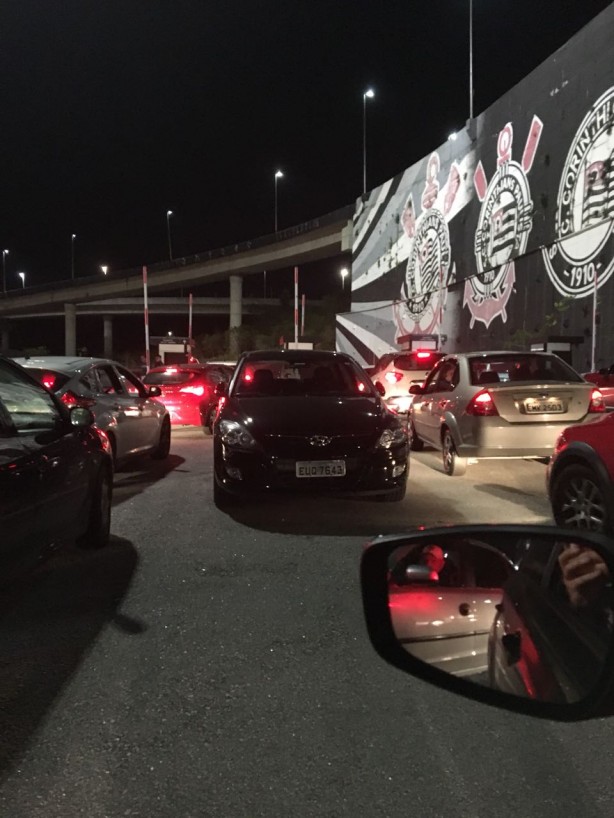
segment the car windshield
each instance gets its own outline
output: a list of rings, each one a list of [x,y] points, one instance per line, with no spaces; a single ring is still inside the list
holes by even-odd
[[[241,396],[252,396],[257,397],[270,396],[297,397],[330,395],[347,397],[373,394],[373,387],[367,376],[363,373],[348,360],[327,358],[306,360],[296,359],[247,360],[242,366],[235,384],[234,393]]]
[[[486,383],[492,383],[516,381],[548,381],[583,382],[581,376],[556,355],[540,355],[527,353],[509,354],[489,354],[471,357],[469,363],[471,383],[475,385]]]

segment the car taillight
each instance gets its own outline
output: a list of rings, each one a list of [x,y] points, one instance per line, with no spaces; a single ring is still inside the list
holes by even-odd
[[[428,352],[417,352],[415,356],[419,359],[427,359],[431,358],[432,353]]]
[[[182,393],[194,394],[195,395],[201,397],[205,394],[205,387],[202,385],[198,385],[196,386],[188,386],[184,387],[179,390]]]
[[[398,372],[387,372],[385,375],[385,380],[392,384],[398,383],[402,379],[403,375]]]
[[[591,397],[588,409],[589,413],[601,413],[606,411],[606,408],[603,396],[599,389],[594,389],[591,394]]]
[[[47,389],[52,390],[56,381],[56,376],[51,373],[44,373],[41,379],[41,382]]]
[[[467,406],[466,411],[467,414],[475,416],[496,416],[499,414],[494,403],[492,396],[487,390],[483,390],[475,395]]]
[[[75,395],[72,391],[68,391],[61,395],[61,400],[69,409],[77,406],[81,408],[89,408],[95,405],[96,401],[93,399]]]

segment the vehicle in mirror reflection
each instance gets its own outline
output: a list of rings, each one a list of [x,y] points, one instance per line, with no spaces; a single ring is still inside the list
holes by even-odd
[[[612,543],[602,536],[546,527],[498,526],[462,526],[399,537],[380,538],[366,548],[362,564],[363,599],[371,640],[380,654],[397,666],[414,672],[420,665],[429,667],[433,681],[446,675],[464,687],[461,692],[482,689],[508,700],[511,696],[531,702],[560,707],[585,704],[602,695],[614,676],[611,666],[614,631],[614,590],[612,586]]]

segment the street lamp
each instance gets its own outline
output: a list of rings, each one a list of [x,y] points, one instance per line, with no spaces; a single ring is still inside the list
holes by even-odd
[[[366,195],[367,186],[366,155],[366,103],[367,99],[372,99],[375,95],[373,88],[368,88],[363,94],[363,195]]]
[[[101,268],[102,273],[106,276],[108,272],[108,266],[106,265],[101,265],[100,270]]]
[[[448,141],[456,141],[458,134],[457,136],[457,132],[452,132],[447,136]]]
[[[9,253],[9,249],[5,249],[2,251],[3,271],[3,292],[6,293],[6,257]]]
[[[23,272],[18,272],[17,275],[21,278],[22,284],[22,288],[26,289],[25,288],[25,282],[26,274]]]
[[[170,219],[174,214],[172,210],[167,210],[166,214],[167,222],[167,234],[168,240],[169,260],[173,261],[172,247],[171,232],[170,223]]]
[[[76,234],[72,233],[71,236],[71,279],[75,279],[75,244]]]
[[[342,279],[342,290],[346,289],[345,288],[345,281],[346,277],[349,275],[349,270],[346,268],[341,268],[340,272]]]
[[[278,180],[284,176],[283,172],[280,170],[276,170],[274,177],[275,201],[274,214],[274,218],[275,234],[278,230]]]

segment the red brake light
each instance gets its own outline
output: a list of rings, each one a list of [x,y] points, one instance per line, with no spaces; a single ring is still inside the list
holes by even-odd
[[[402,379],[403,375],[398,372],[387,372],[385,375],[385,380],[392,384],[398,383]]]
[[[62,402],[69,408],[72,408],[77,406],[81,408],[90,408],[97,402],[93,399],[78,396],[70,391],[66,391],[61,397]]]
[[[253,379],[253,374],[250,370],[246,370],[243,376],[243,380],[246,382],[251,382]]]
[[[47,389],[52,390],[54,385],[56,381],[56,376],[52,373],[44,373],[41,379],[41,382]]]
[[[477,393],[471,400],[466,409],[467,414],[475,416],[496,416],[499,414],[494,403],[492,396],[486,389]]]
[[[606,408],[603,396],[599,389],[594,389],[591,394],[589,409],[588,408],[589,413],[601,413],[606,411]]]
[[[364,392],[365,390],[365,384],[359,381],[357,384],[357,387],[359,392]]]
[[[165,371],[165,372],[170,374],[174,374],[178,372],[177,368],[173,367],[167,367]]]
[[[427,352],[417,352],[415,356],[419,359],[427,359],[431,357],[433,353]]]
[[[197,396],[202,397],[205,392],[205,387],[202,385],[195,386],[188,386],[184,387],[179,390],[182,393],[186,393],[193,394]]]

